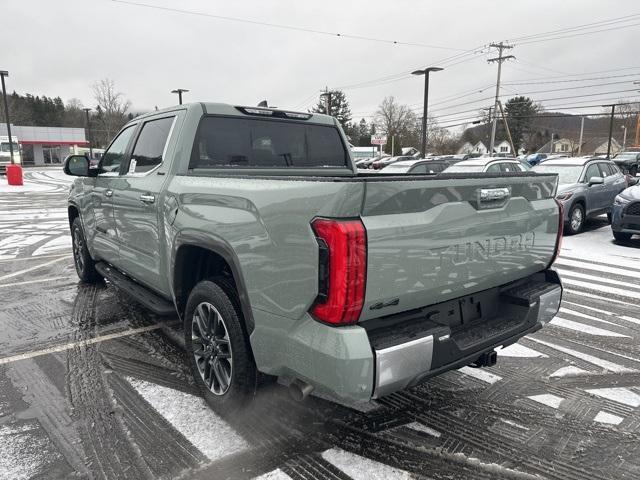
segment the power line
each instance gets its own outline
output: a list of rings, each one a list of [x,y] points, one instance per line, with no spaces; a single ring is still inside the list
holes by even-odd
[[[562,83],[572,83],[581,82],[610,79],[628,77],[633,76],[637,77],[640,76],[640,73],[630,73],[632,74],[612,75],[610,76],[594,77],[579,79],[554,80],[542,81],[528,81],[506,82],[502,82],[502,85],[507,85],[511,86],[516,85],[532,85],[539,84]],[[640,68],[640,67],[633,67],[636,68]]]
[[[158,10],[175,13],[216,19],[217,20],[240,23],[301,32],[335,37],[397,45],[409,46],[454,51],[465,51],[465,49],[436,45],[402,41],[389,39],[370,37],[360,35],[322,30],[296,26],[292,25],[280,24],[243,18],[218,15],[192,10],[181,9],[124,0],[111,0],[112,2],[130,6],[134,6]]]

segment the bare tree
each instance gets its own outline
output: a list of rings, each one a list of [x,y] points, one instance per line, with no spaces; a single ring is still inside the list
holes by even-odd
[[[406,105],[400,105],[392,95],[384,99],[380,105],[376,114],[374,122],[376,127],[376,131],[384,133],[389,137],[386,149],[390,149],[391,137],[395,136],[395,144],[398,149],[403,147],[416,146],[419,132],[418,119],[415,113]]]
[[[107,143],[111,138],[126,122],[126,114],[131,104],[130,101],[126,100],[123,93],[116,91],[115,82],[110,79],[106,78],[96,82],[93,86],[94,99],[97,103],[98,118],[99,126],[105,135]]]

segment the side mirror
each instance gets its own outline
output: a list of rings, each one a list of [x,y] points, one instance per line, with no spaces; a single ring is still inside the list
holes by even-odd
[[[604,177],[594,176],[589,179],[589,186],[595,185],[599,185],[604,184]]]
[[[89,166],[90,168],[90,162],[88,158],[84,155],[69,155],[65,160],[64,166],[63,170],[66,175],[82,177],[87,177],[91,176]]]

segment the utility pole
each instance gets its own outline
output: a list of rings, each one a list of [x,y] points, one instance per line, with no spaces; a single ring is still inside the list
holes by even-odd
[[[506,118],[505,116],[503,107],[501,102],[499,100],[499,105],[502,118],[508,137],[510,145],[511,145],[512,153],[517,157],[517,153],[515,147]]]
[[[91,130],[89,113],[91,109],[92,108],[83,108],[84,111],[86,116],[86,122],[88,138],[89,141],[90,159],[93,159],[92,143],[92,135]]]
[[[623,129],[623,134],[622,151],[624,151],[625,150],[627,134],[627,127],[623,125],[621,128]]]
[[[487,138],[487,144],[485,145],[489,145],[491,141],[491,127],[490,127],[492,119],[492,111],[493,107],[491,105],[488,109],[488,115],[487,120],[488,118],[487,125],[487,135],[486,140]]]
[[[615,103],[609,106],[611,106],[611,112],[609,130],[608,144],[607,151],[607,159],[610,159],[611,148],[612,140],[613,126],[615,110]],[[608,106],[610,105],[606,105],[604,106]]]
[[[490,63],[498,62],[498,67],[495,99],[494,106],[494,114],[492,126],[492,131],[490,141],[490,155],[493,156],[494,152],[496,130],[497,126],[497,114],[500,91],[501,67],[503,62],[509,59],[515,59],[515,56],[511,55],[503,55],[503,51],[513,48],[513,46],[505,45],[503,41],[497,44],[493,43],[489,46],[498,49],[498,57],[486,60]]]
[[[332,104],[331,99],[333,92],[328,89],[326,86],[324,92],[323,90],[320,96],[325,98],[325,105],[326,113],[327,115],[331,115],[331,108]]]
[[[580,133],[579,140],[578,151],[577,155],[580,156],[581,156],[581,150],[583,141],[584,121],[584,116],[581,116],[581,120]]]
[[[554,137],[554,133],[553,132],[551,133],[550,148],[549,153],[552,154],[554,153],[553,150]]]
[[[188,89],[177,88],[179,89],[172,90],[171,93],[178,94],[179,100],[179,104],[182,105],[182,94],[186,92],[190,92],[189,91]]]

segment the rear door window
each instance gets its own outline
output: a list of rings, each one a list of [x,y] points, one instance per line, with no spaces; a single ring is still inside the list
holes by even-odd
[[[338,129],[330,126],[281,121],[271,121],[243,118],[204,117],[199,125],[193,149],[189,168],[264,168],[347,167],[347,156]]]
[[[175,118],[174,116],[170,116],[145,122],[136,141],[129,164],[128,173],[146,173],[162,163],[165,148],[169,134]]]
[[[502,172],[517,172],[521,171],[518,167],[518,165],[514,163],[504,163],[500,164]]]
[[[494,163],[487,168],[486,172],[489,173],[497,173],[501,172],[501,168],[499,163]]]

